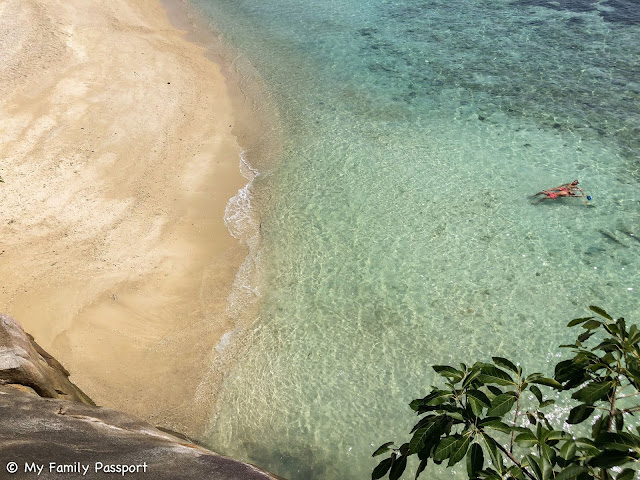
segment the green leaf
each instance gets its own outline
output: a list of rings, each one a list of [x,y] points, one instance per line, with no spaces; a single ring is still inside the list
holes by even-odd
[[[582,329],[583,328],[587,330],[592,330],[598,328],[603,325],[603,322],[596,320],[589,320],[582,325]]]
[[[539,384],[547,386],[554,388],[558,390],[562,390],[563,388],[561,384],[557,381],[553,379],[545,377],[538,377],[528,381],[531,383],[538,384]]]
[[[577,446],[581,453],[585,456],[591,457],[597,455],[600,451],[600,449],[596,447],[594,441],[586,437],[582,437],[575,440]]]
[[[378,448],[372,455],[372,457],[374,457],[381,454],[386,452],[390,450],[390,448],[389,447],[395,443],[393,442],[388,442],[378,447]]]
[[[402,475],[406,467],[407,463],[407,457],[403,455],[394,461],[391,467],[389,474],[389,480],[398,480]]]
[[[620,335],[623,339],[627,336],[626,327],[626,323],[624,319],[625,318],[619,318],[615,321],[618,326],[620,331]]]
[[[399,449],[398,449],[401,455],[405,456],[409,455],[409,443],[405,443],[401,445]]]
[[[606,331],[610,334],[616,337],[621,336],[621,331],[618,325],[608,323],[610,324],[605,324],[603,325]]]
[[[539,408],[543,408],[547,406],[551,405],[555,403],[555,400],[549,399],[550,400],[546,400],[541,403],[540,402]]]
[[[609,354],[601,358],[602,363],[608,364],[616,360],[610,353],[618,350],[622,350],[621,344],[618,340],[614,339],[607,338],[591,350],[601,350]],[[591,365],[588,367],[593,368],[593,366]],[[594,358],[598,358],[597,356]]]
[[[492,359],[497,366],[501,367],[506,368],[517,374],[518,372],[516,365],[506,358],[500,357],[494,356],[496,357],[492,357]]]
[[[503,480],[502,477],[495,472],[491,469],[487,469],[486,477],[485,475],[483,478],[485,480]]]
[[[418,411],[424,406],[435,406],[444,403],[450,399],[453,395],[450,391],[446,390],[435,389],[428,395],[421,399],[413,400],[410,404],[410,406],[413,410]]]
[[[595,440],[596,446],[603,449],[609,449],[618,450],[626,452],[633,450],[640,452],[640,439],[634,435],[624,432],[618,433],[610,432],[606,432],[599,435]]]
[[[547,456],[544,456],[541,463],[542,471],[542,479],[545,480],[550,480],[553,471],[553,467],[549,460]]]
[[[535,385],[531,385],[530,384],[529,389],[534,395],[537,399],[539,403],[542,403],[542,394],[539,388]]]
[[[591,317],[586,317],[578,318],[571,320],[567,325],[567,327],[572,327],[580,324],[588,320],[590,320],[594,318],[595,317],[589,316]]]
[[[462,437],[458,436],[444,437],[437,447],[433,456],[434,460],[440,462],[450,457],[453,450],[455,443]]]
[[[623,470],[622,470],[618,476],[617,475],[616,480],[632,480],[634,479],[636,475],[636,471],[632,469],[628,468],[627,468]]]
[[[606,468],[610,468],[623,465],[635,459],[624,452],[612,450],[604,450],[587,462],[592,467]]]
[[[581,384],[586,378],[585,368],[587,365],[587,361],[577,361],[574,359],[562,361],[555,366],[555,372],[554,376],[557,381],[561,383],[569,382],[570,383],[564,387],[576,386]]]
[[[527,432],[519,434],[515,438],[515,442],[524,447],[528,448],[538,444],[538,438],[531,432]]]
[[[614,384],[614,381],[600,382],[593,381],[586,386],[572,395],[572,398],[577,399],[587,404],[591,405],[597,401],[604,399],[611,390]]]
[[[541,448],[541,453],[544,461],[543,468],[543,473],[546,468],[551,466],[553,460],[555,460],[555,455],[551,447],[545,443],[542,443]],[[547,478],[551,475],[548,475],[549,472],[543,476]]]
[[[497,471],[502,474],[504,467],[502,455],[498,448],[495,440],[491,437],[483,433],[482,436],[490,456],[491,462]]]
[[[486,385],[486,387],[490,393],[490,395],[494,396],[494,397],[503,393],[502,390],[495,386],[491,385]]]
[[[606,414],[595,420],[592,424],[592,438],[596,438],[602,434],[607,432],[609,423],[610,415]]]
[[[523,467],[525,462],[532,469],[534,473],[534,474],[537,478],[541,480],[542,478],[542,470],[539,463],[542,460],[532,455],[525,455],[523,465]]]
[[[458,423],[466,421],[464,416],[458,412],[448,412],[444,414],[446,415],[446,416],[456,420],[459,421]]]
[[[482,448],[479,444],[475,443],[471,445],[471,447],[467,455],[467,471],[470,478],[476,477],[477,472],[483,469],[484,461],[484,456]]]
[[[484,393],[479,390],[468,390],[467,393],[467,399],[470,405],[473,412],[476,416],[482,416],[482,409],[485,407],[489,407],[490,401],[488,397]]]
[[[486,394],[479,390],[470,390],[466,392],[468,397],[472,397],[479,403],[488,408],[491,402],[487,396]]]
[[[506,372],[496,367],[489,366],[481,367],[481,374],[477,378],[482,382],[491,384],[491,383],[505,386],[514,385],[515,384],[510,375]]]
[[[478,426],[482,428],[490,428],[494,430],[500,431],[504,433],[510,433],[513,428],[496,418],[490,418],[485,419],[478,423]]]
[[[415,479],[417,480],[420,475],[424,470],[426,467],[428,463],[428,459],[425,459],[421,461],[416,472]]]
[[[470,441],[470,436],[466,435],[456,440],[453,446],[452,453],[449,459],[448,466],[450,467],[454,465],[460,461],[465,455],[467,451]]]
[[[514,465],[507,469],[507,473],[509,474],[508,480],[516,479],[517,480],[524,480],[530,478],[524,476],[523,472],[519,467]]]
[[[439,417],[435,415],[430,415],[423,417],[419,422],[415,424],[410,433],[412,433],[412,434],[419,429],[423,428],[430,424],[432,422],[436,421]]]
[[[555,477],[555,480],[570,480],[575,478],[582,473],[588,470],[586,467],[578,465],[572,465],[565,468]]]
[[[491,407],[488,409],[487,414],[489,416],[496,416],[500,417],[510,411],[514,404],[516,400],[513,394],[509,393],[505,393],[494,398],[491,403]]]
[[[589,306],[589,309],[595,313],[609,320],[613,320],[613,318],[603,309],[597,306]]]
[[[566,432],[558,430],[553,430],[549,432],[548,432],[545,437],[546,440],[561,440],[570,439],[572,438],[570,434]]]
[[[573,424],[577,424],[582,422],[591,416],[594,411],[594,407],[582,404],[570,410],[569,416],[566,423]]]
[[[589,332],[584,332],[578,336],[578,341],[580,342],[584,342],[586,341],[594,335],[594,332],[588,331]]]
[[[426,405],[432,406],[439,405],[447,401],[452,398],[453,394],[451,391],[445,390],[438,390],[434,391],[424,399]]]
[[[640,329],[634,324],[632,324],[629,330],[629,336],[627,340],[627,341],[630,345],[634,345],[640,341]]]
[[[390,457],[380,462],[375,468],[372,473],[372,480],[376,480],[381,478],[385,476],[391,467],[394,459]]]
[[[636,388],[636,389],[640,389],[640,371],[632,368],[627,368],[629,369],[622,369],[622,372],[627,378]]]
[[[563,445],[559,453],[562,458],[566,460],[570,460],[574,458],[577,450],[576,443],[572,440],[567,440]]]
[[[463,381],[462,386],[464,388],[468,387],[472,382],[476,379],[480,372],[477,370],[472,370],[471,372],[467,374]]]
[[[624,418],[622,413],[618,413],[614,415],[615,426],[616,430],[620,432],[623,429],[624,425]]]
[[[414,434],[409,444],[409,454],[415,454],[424,448],[429,437],[437,436],[438,437],[442,434],[443,426],[442,416],[440,417],[421,428],[418,429]]]
[[[460,371],[450,366],[442,365],[437,365],[432,367],[438,374],[442,376],[447,378],[451,378],[455,383],[459,382],[464,376],[463,372]]]

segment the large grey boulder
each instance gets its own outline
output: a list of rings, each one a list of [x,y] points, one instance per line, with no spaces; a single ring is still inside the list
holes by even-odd
[[[122,478],[122,472],[126,469],[124,478],[155,480],[272,480],[278,478],[255,467],[220,455],[161,431],[134,417],[114,410],[90,406],[80,403],[54,399],[46,399],[6,386],[0,386],[0,478],[25,479],[63,479]],[[5,477],[8,462],[16,462],[18,470],[15,474]]]
[[[178,436],[164,432],[133,416],[112,409],[97,407],[79,388],[69,381],[69,374],[60,363],[38,346],[16,321],[0,313],[0,478],[23,479],[55,479],[128,478],[154,480],[271,480],[280,478],[250,465],[214,453]]]
[[[42,397],[51,398],[62,398],[87,404],[94,405],[90,398],[68,379],[69,373],[58,361],[40,347],[34,340],[32,336],[26,333],[14,319],[0,312],[0,383],[20,385],[30,388]]]

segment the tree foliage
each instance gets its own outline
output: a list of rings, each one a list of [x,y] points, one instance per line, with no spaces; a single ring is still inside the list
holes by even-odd
[[[461,363],[459,368],[443,365],[432,367],[444,381],[444,387],[433,387],[427,396],[411,401],[410,406],[420,418],[412,430],[409,442],[397,446],[394,442],[386,442],[374,452],[373,456],[388,454],[373,471],[372,480],[387,477],[391,480],[398,480],[405,471],[408,457],[416,455],[419,461],[415,476],[416,480],[430,462],[451,467],[465,460],[468,479],[505,480],[630,480],[635,478],[640,454],[640,427],[631,428],[633,414],[640,410],[636,400],[640,394],[640,331],[634,323],[628,328],[624,318],[614,319],[600,307],[590,306],[593,316],[570,320],[568,327],[580,329],[576,342],[560,346],[571,351],[572,357],[556,364],[553,379],[538,373],[526,374],[521,366],[505,358],[493,357],[491,363],[477,362],[471,367]],[[568,392],[573,406],[562,423],[550,418],[549,410],[562,390]],[[577,437],[563,430],[564,423],[586,425],[580,429],[586,436]]]

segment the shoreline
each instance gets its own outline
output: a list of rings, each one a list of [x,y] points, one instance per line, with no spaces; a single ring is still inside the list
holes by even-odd
[[[242,52],[224,40],[210,18],[188,0],[159,0],[165,9],[173,26],[184,32],[187,40],[205,49],[206,57],[219,66],[227,86],[236,122],[231,131],[243,149],[240,155],[240,170],[248,183],[229,200],[225,212],[225,222],[229,231],[245,248],[246,254],[236,273],[230,293],[227,299],[227,312],[234,322],[233,329],[226,332],[211,352],[208,371],[198,389],[197,397],[216,398],[204,420],[203,440],[206,444],[219,413],[216,408],[218,393],[224,386],[225,377],[246,349],[250,348],[251,332],[260,320],[259,316],[262,290],[265,285],[262,275],[264,273],[261,224],[260,220],[270,200],[269,184],[272,171],[279,166],[283,153],[283,140],[279,112],[271,98],[272,94],[264,82],[260,74]]]
[[[0,70],[0,111],[9,121],[0,128],[0,174],[5,181],[0,190],[2,253],[0,257],[0,310],[17,318],[34,337],[72,372],[72,380],[100,405],[119,409],[196,438],[202,435],[210,418],[219,376],[209,371],[212,350],[234,325],[227,312],[227,299],[238,269],[247,256],[247,248],[231,236],[223,220],[227,203],[247,182],[240,172],[240,148],[235,130],[238,126],[228,80],[203,47],[187,39],[188,35],[171,23],[171,12],[158,0],[129,1],[87,7],[82,0],[52,4],[39,0],[6,2],[0,9],[0,20],[15,48],[4,55],[5,68]],[[200,394],[205,383],[208,395]]]

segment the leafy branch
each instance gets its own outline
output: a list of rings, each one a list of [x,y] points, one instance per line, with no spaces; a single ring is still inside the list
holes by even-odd
[[[470,367],[462,363],[458,369],[446,364],[432,367],[444,382],[444,388],[432,387],[428,395],[410,402],[410,406],[420,418],[411,431],[411,440],[398,447],[392,442],[385,443],[374,452],[373,456],[388,454],[372,471],[372,480],[387,477],[391,480],[398,480],[406,470],[408,457],[416,455],[420,461],[415,474],[417,480],[430,461],[439,466],[446,461],[446,467],[452,467],[466,458],[467,473],[470,479],[504,480],[631,480],[636,474],[634,468],[640,459],[640,426],[633,430],[625,426],[629,416],[640,410],[640,405],[629,404],[640,392],[640,331],[636,325],[627,326],[623,317],[616,320],[599,307],[591,306],[590,310],[597,315],[571,320],[567,326],[583,329],[573,344],[560,346],[571,350],[573,357],[556,364],[553,379],[538,373],[524,374],[522,367],[505,358],[492,356],[492,363],[477,362]],[[561,391],[571,392],[571,401],[577,402],[565,420],[567,424],[582,424],[597,411],[589,437],[578,438],[552,425],[544,411],[556,401],[544,397],[542,388],[554,395]],[[526,410],[522,406],[532,403],[534,398],[536,407]],[[599,343],[590,348],[585,344],[599,339]]]

